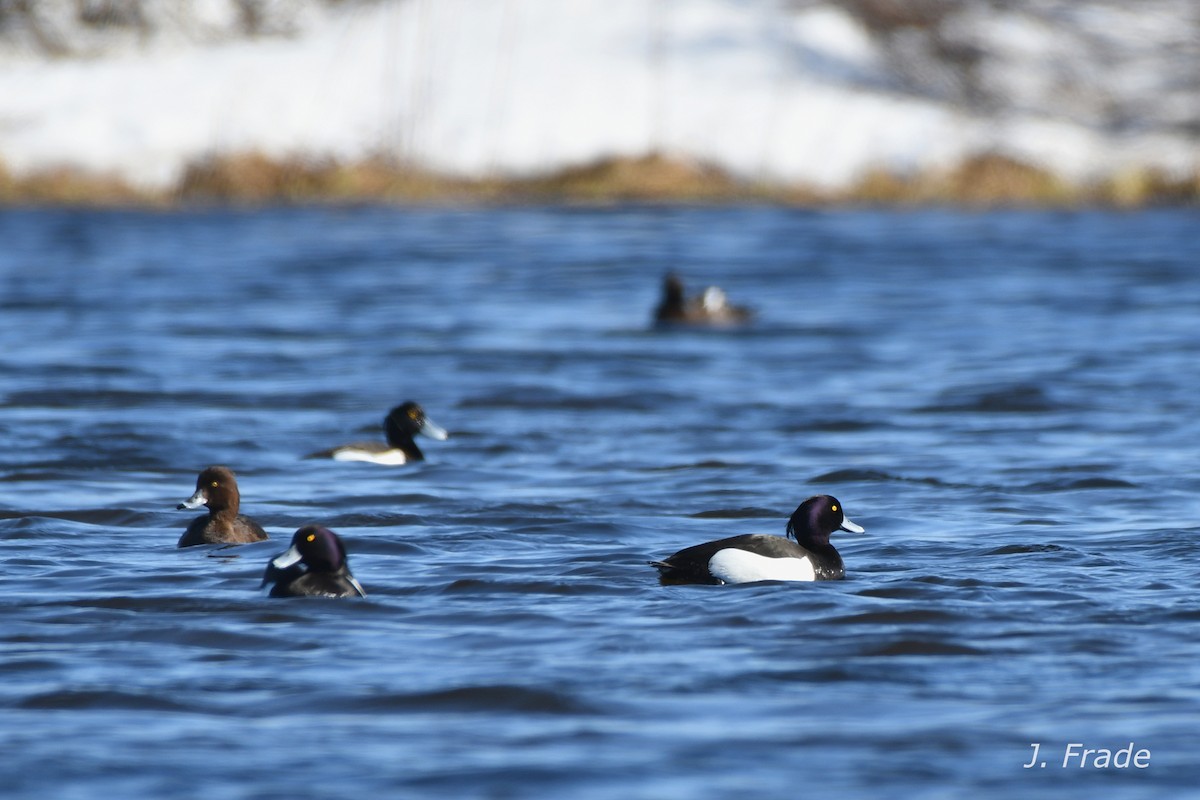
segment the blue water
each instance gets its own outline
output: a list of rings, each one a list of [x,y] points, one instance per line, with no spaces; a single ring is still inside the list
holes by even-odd
[[[366,209],[188,213],[2,212],[0,224],[0,773],[7,798],[552,797],[556,798],[847,797],[952,798],[1181,796],[1200,784],[1196,737],[1200,716],[1200,476],[1200,217],[1195,210],[1130,213],[819,213],[761,208],[416,210]],[[783,533],[788,513],[813,493],[833,493],[868,534],[836,538],[848,571],[843,582],[663,588],[646,562],[702,541],[745,532]],[[309,520],[340,532],[367,600],[270,599],[258,587],[265,564]],[[232,549],[174,547],[193,512],[173,510],[211,462],[237,470],[245,512],[266,526],[273,540]],[[300,460],[314,450],[375,435],[388,408],[411,397],[453,436],[424,446],[429,461],[399,468]],[[760,316],[748,330],[655,332],[647,326],[662,274],[673,267],[697,290],[714,281]],[[1061,766],[1067,744],[1150,751],[1147,768]],[[1047,766],[1027,768],[1035,741]]]

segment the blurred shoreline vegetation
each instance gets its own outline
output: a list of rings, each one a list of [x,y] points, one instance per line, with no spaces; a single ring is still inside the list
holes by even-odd
[[[390,153],[349,162],[314,156],[276,157],[253,151],[216,154],[192,160],[172,185],[148,190],[114,173],[96,173],[62,164],[19,174],[7,169],[0,151],[0,207],[50,205],[176,207],[192,205],[504,203],[765,203],[806,206],[1118,207],[1200,204],[1200,171],[1170,174],[1154,165],[1123,167],[1086,182],[1071,181],[1042,165],[1004,155],[1002,142],[994,152],[977,152],[950,166],[906,173],[876,165],[838,189],[749,178],[668,152],[606,158],[541,173],[463,176],[440,173]],[[836,8],[852,16],[872,38],[886,71],[870,89],[962,110],[976,118],[1001,120],[1015,112],[1069,122],[1115,137],[1157,131],[1195,141],[1200,127],[1200,14],[1185,0],[937,0],[778,0],[781,7],[797,14],[817,8]],[[332,18],[322,13],[349,12],[387,0],[0,0],[0,47],[53,60],[92,59],[126,48],[164,42],[203,46],[239,40],[297,38]],[[1056,46],[1026,51],[1012,36],[1013,26]],[[1129,76],[1163,75],[1150,89],[1116,91]],[[1145,29],[1135,23],[1145,17],[1170,22]]]
[[[203,206],[333,205],[367,204],[494,205],[545,203],[608,205],[627,203],[760,204],[807,207],[896,207],[947,206],[973,208],[1062,208],[1087,207],[1131,208],[1200,205],[1200,174],[1174,177],[1154,168],[1128,169],[1085,184],[1069,182],[1043,169],[1000,154],[978,154],[950,168],[905,175],[880,168],[867,171],[847,187],[834,189],[740,179],[710,164],[653,153],[640,157],[611,157],[543,174],[480,178],[446,175],[382,156],[351,163],[299,157],[276,159],[253,152],[210,156],[190,164],[174,185],[161,189],[138,188],[115,174],[93,173],[65,166],[14,176],[0,159],[0,207],[54,206],[172,208]]]

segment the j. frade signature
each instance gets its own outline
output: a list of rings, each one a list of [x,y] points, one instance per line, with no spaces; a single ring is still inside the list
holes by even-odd
[[[1060,767],[1065,768],[1071,767],[1101,769],[1126,769],[1131,768],[1144,769],[1150,767],[1151,751],[1145,748],[1135,749],[1136,745],[1132,742],[1118,749],[1085,747],[1083,743],[1069,742],[1063,748]],[[1030,761],[1022,766],[1026,769],[1047,767],[1047,761],[1041,758],[1042,743],[1034,742],[1029,745],[1033,750]]]

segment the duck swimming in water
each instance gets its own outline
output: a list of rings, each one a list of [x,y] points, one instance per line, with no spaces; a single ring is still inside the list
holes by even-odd
[[[329,458],[340,461],[361,461],[387,465],[399,465],[424,460],[424,455],[414,440],[414,436],[419,434],[435,440],[446,440],[449,436],[447,431],[433,423],[420,405],[412,401],[407,401],[389,412],[383,423],[387,442],[367,441],[350,443],[308,455],[306,458]]]
[[[730,304],[724,291],[717,286],[710,286],[698,297],[687,298],[682,281],[676,273],[670,273],[664,278],[661,300],[655,311],[654,321],[657,326],[734,326],[749,322],[753,317],[753,312],[747,308]]]
[[[258,523],[248,517],[239,514],[240,494],[235,476],[232,470],[224,466],[210,466],[202,471],[197,478],[195,491],[192,496],[178,505],[176,509],[192,509],[207,505],[208,515],[195,518],[177,543],[180,548],[205,544],[243,544],[269,539],[268,535]]]
[[[830,542],[830,535],[837,530],[862,533],[865,529],[847,519],[839,501],[830,495],[820,495],[804,500],[792,515],[787,526],[788,538],[771,535],[755,534],[740,535],[689,547],[651,565],[656,567],[664,584],[728,584],[771,580],[790,581],[842,580],[845,573],[841,556]]]
[[[306,525],[297,530],[293,536],[290,549],[270,560],[265,572],[262,585],[273,584],[270,597],[322,596],[327,597],[366,597],[365,591],[349,570],[344,546],[336,533],[320,525]]]

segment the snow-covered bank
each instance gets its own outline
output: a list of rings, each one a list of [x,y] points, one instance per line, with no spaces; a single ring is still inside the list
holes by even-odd
[[[1148,0],[1125,11],[1104,0],[1077,2],[1058,30],[1036,14],[995,11],[987,1],[962,3],[963,13],[944,19],[937,36],[974,46],[962,63],[973,84],[935,74],[953,67],[922,55],[928,26],[871,27],[870,3],[720,0],[401,0],[324,5],[314,0],[294,0],[278,35],[220,39],[171,33],[93,41],[91,55],[48,55],[11,44],[0,55],[0,162],[17,175],[62,165],[115,174],[143,187],[162,188],[178,182],[187,165],[212,154],[259,153],[278,159],[307,155],[357,162],[381,154],[448,174],[470,176],[543,173],[604,157],[663,152],[716,165],[742,178],[832,188],[848,185],[872,169],[905,175],[948,167],[980,153],[1004,153],[1074,182],[1150,168],[1179,176],[1200,172],[1200,133],[1186,100],[1200,101],[1200,79],[1179,72],[1196,58],[1179,31],[1200,31],[1200,12],[1188,0]],[[183,4],[220,28],[231,1]],[[1112,106],[1154,109],[1117,125],[1094,110]],[[1089,71],[1110,80],[1114,62],[1127,65],[1121,79],[1106,87],[1081,79]],[[1060,0],[1025,0],[1030,8],[1062,6]]]

